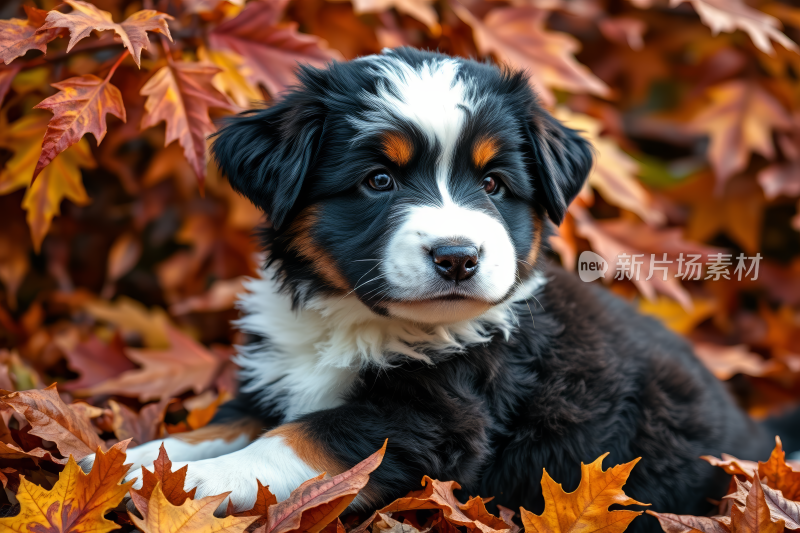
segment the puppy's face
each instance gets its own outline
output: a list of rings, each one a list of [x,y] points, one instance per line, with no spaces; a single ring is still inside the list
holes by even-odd
[[[490,66],[434,54],[405,49],[301,73],[301,85],[271,107],[238,116],[220,132],[212,150],[232,185],[269,213],[272,225],[267,238],[271,260],[277,261],[289,287],[301,298],[324,292],[355,295],[375,313],[429,323],[448,323],[473,318],[509,298],[535,272],[546,216],[559,223],[592,163],[587,144],[576,133],[561,126],[537,106],[525,78]]]

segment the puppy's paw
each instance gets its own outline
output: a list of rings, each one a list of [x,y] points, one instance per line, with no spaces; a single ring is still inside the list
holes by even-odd
[[[254,505],[257,494],[257,481],[255,475],[238,465],[222,458],[217,458],[185,463],[173,463],[173,471],[188,465],[188,469],[184,487],[187,492],[195,487],[196,491],[194,498],[196,500],[210,496],[215,496],[226,492],[230,492],[229,496],[220,504],[215,513],[216,516],[224,516],[229,501],[233,502],[234,511],[238,512],[250,509]]]

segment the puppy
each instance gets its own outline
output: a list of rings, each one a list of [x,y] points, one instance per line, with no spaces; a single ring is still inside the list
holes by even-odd
[[[177,468],[188,462],[187,486],[197,486],[197,497],[229,491],[237,511],[253,505],[258,479],[282,500],[302,482],[322,472],[337,475],[379,449],[388,437],[386,457],[355,504],[372,508],[418,488],[423,475],[460,482],[467,493],[496,497],[497,504],[543,511],[540,481],[543,467],[569,491],[577,488],[581,466],[610,451],[605,467],[641,457],[626,486],[626,493],[660,512],[702,514],[726,486],[725,476],[699,459],[704,454],[762,458],[768,455],[777,425],[764,430],[738,408],[721,383],[701,365],[686,342],[594,284],[585,284],[544,260],[547,220],[559,225],[592,166],[592,149],[578,133],[563,126],[539,106],[524,74],[436,53],[399,49],[319,69],[301,68],[299,84],[266,108],[248,111],[230,120],[214,138],[213,155],[234,188],[267,213],[270,225],[262,231],[268,259],[260,278],[250,281],[239,303],[243,315],[236,325],[253,339],[239,350],[241,390],[208,427],[130,449],[131,475],[154,461],[162,441]],[[632,524],[633,531],[659,530],[656,520],[642,516]]]

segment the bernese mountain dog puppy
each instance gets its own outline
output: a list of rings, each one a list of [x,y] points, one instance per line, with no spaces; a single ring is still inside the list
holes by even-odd
[[[323,472],[334,475],[351,467],[388,443],[385,459],[354,504],[372,508],[418,488],[423,475],[460,482],[465,494],[495,496],[495,503],[539,513],[544,509],[540,483],[543,467],[569,491],[577,488],[581,466],[610,451],[605,467],[642,457],[629,479],[625,492],[661,512],[702,514],[727,485],[726,475],[698,458],[705,454],[757,459],[768,456],[776,429],[753,422],[735,403],[723,385],[698,361],[688,343],[597,285],[582,282],[545,260],[547,224],[561,222],[592,167],[592,148],[578,133],[562,125],[540,107],[525,75],[478,62],[404,48],[320,69],[301,68],[298,84],[266,108],[247,111],[229,120],[213,140],[213,155],[234,188],[266,212],[270,225],[262,231],[268,259],[259,279],[250,281],[240,303],[242,318],[235,324],[253,340],[238,349],[241,389],[236,399],[224,405],[210,426],[130,449],[131,477],[153,462],[162,443],[177,468],[188,464],[187,487],[197,486],[197,498],[228,491],[237,511],[254,504],[258,479],[282,500],[304,481]],[[658,531],[656,520],[641,516],[631,525],[632,531]]]

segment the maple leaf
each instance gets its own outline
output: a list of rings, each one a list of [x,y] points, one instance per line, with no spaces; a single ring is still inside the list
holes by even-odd
[[[142,486],[138,489],[131,489],[141,500],[150,501],[157,485],[162,495],[171,505],[180,506],[188,499],[193,499],[196,491],[196,487],[187,492],[184,488],[188,465],[185,465],[176,471],[172,472],[172,464],[162,443],[160,447],[158,456],[152,466],[152,471],[142,466]],[[251,514],[240,516],[256,516]],[[263,514],[267,514],[265,509]],[[256,503],[258,506],[258,497]]]
[[[112,429],[119,440],[130,439],[134,445],[142,444],[165,436],[164,425],[164,418],[168,402],[165,398],[161,401],[144,406],[137,414],[127,407],[112,400],[108,400],[112,413]]]
[[[710,88],[707,94],[711,103],[692,120],[688,128],[692,131],[709,135],[711,141],[708,153],[708,158],[716,173],[718,189],[733,175],[743,170],[747,165],[751,151],[759,153],[769,160],[775,158],[775,150],[772,138],[772,129],[786,129],[791,126],[787,113],[776,99],[756,82],[741,80],[734,80]]]
[[[144,498],[132,490],[132,500],[143,517],[141,519],[129,512],[130,517],[134,524],[144,533],[243,533],[251,523],[255,521],[256,517],[236,517],[230,516],[221,519],[214,517],[214,512],[222,501],[230,494],[226,493],[216,496],[211,496],[198,500],[186,499],[182,505],[178,506],[171,504],[162,491],[160,482],[155,486],[149,499]]]
[[[635,178],[640,166],[635,160],[620,149],[618,145],[608,138],[600,136],[602,126],[600,121],[587,115],[572,112],[567,108],[558,106],[553,115],[570,127],[579,131],[594,147],[596,156],[593,167],[588,178],[588,184],[600,192],[604,199],[610,203],[636,213],[641,219],[650,224],[659,225],[665,223],[665,215],[655,204],[654,198]]]
[[[314,36],[298,33],[296,23],[279,24],[280,18],[287,0],[272,2],[259,0],[248,3],[238,16],[217,26],[210,34],[211,48],[231,50],[243,57],[250,69],[251,80],[264,86],[274,96],[296,81],[295,71],[298,63],[321,67],[333,59],[343,59],[339,53],[326,47],[324,41]]]
[[[608,94],[609,88],[585,67],[577,62],[573,55],[579,48],[578,42],[567,34],[545,31],[544,26],[545,18],[549,12],[535,7],[514,7],[493,9],[481,21],[465,7],[453,0],[452,7],[456,14],[472,28],[477,48],[484,55],[494,54],[498,60],[518,69],[528,71],[531,83],[547,105],[554,105],[555,99],[549,88],[556,88],[578,93],[587,92],[602,96]]]
[[[31,6],[23,5],[27,18],[26,20],[20,19],[0,20],[0,60],[7,64],[33,49],[46,53],[46,44],[63,34],[63,30],[57,29],[52,29],[45,31],[36,31],[43,25],[48,12]],[[0,90],[0,103],[2,100],[2,94]]]
[[[382,448],[350,469],[329,479],[323,479],[324,474],[303,483],[285,500],[269,507],[268,520],[263,529],[263,533],[288,533],[293,532],[318,533],[345,510],[369,481],[369,474],[380,465],[386,450],[387,441]]]
[[[622,489],[639,458],[628,463],[602,470],[602,461],[609,453],[605,453],[592,463],[588,465],[581,463],[581,480],[577,489],[571,493],[564,493],[561,484],[556,483],[545,470],[541,481],[545,504],[544,512],[540,516],[521,508],[522,518],[526,533],[565,533],[579,531],[586,533],[601,531],[607,533],[622,532],[640,512],[623,510],[609,511],[608,507],[612,505],[649,505],[634,500],[626,495]]]
[[[734,504],[731,510],[731,529],[737,533],[779,533],[783,532],[785,525],[785,521],[781,519],[773,521],[772,514],[766,500],[763,487],[760,480],[756,477],[752,482],[751,488],[747,496],[744,511]]]
[[[736,488],[734,493],[727,495],[723,498],[733,501],[740,511],[752,505],[751,493],[755,490],[760,490],[769,511],[771,521],[777,523],[781,521],[785,523],[785,528],[795,530],[800,529],[800,502],[792,501],[786,498],[782,492],[760,482],[760,489],[754,488],[751,481],[742,481],[734,477]]]
[[[0,104],[1,106],[11,86],[14,79],[21,70],[21,66],[16,65],[11,67],[6,67],[0,66]]]
[[[137,397],[143,402],[150,400],[176,396],[188,390],[199,393],[206,389],[216,376],[221,361],[201,345],[186,335],[171,327],[167,327],[166,332],[170,342],[170,349],[156,350],[130,349],[126,351],[128,358],[143,366],[139,369],[130,370],[80,392],[87,395],[108,394]]]
[[[212,79],[221,70],[213,65],[188,62],[173,62],[158,70],[141,89],[140,94],[147,97],[145,104],[146,113],[142,121],[141,128],[145,129],[155,125],[162,121],[166,122],[165,146],[177,139],[184,150],[184,154],[194,170],[201,188],[204,184],[206,161],[206,136],[216,130],[208,114],[209,107],[235,110],[223,95],[213,87]]]
[[[141,66],[141,49],[148,49],[149,43],[147,31],[164,34],[168,39],[172,40],[166,20],[173,20],[170,15],[152,10],[141,10],[131,15],[123,23],[114,23],[111,14],[98,8],[90,3],[79,0],[65,0],[73,9],[72,13],[64,14],[57,11],[50,11],[43,26],[38,31],[43,31],[58,28],[67,28],[70,32],[70,39],[67,49],[68,53],[77,42],[91,34],[94,30],[98,31],[113,30],[122,40],[123,44],[131,53],[137,66]]]
[[[36,105],[35,109],[46,109],[55,114],[48,124],[42,144],[42,151],[33,174],[34,180],[45,167],[60,153],[70,146],[76,143],[87,133],[92,133],[99,145],[107,133],[106,114],[110,113],[125,122],[126,118],[125,109],[120,90],[108,82],[125,55],[113,66],[104,80],[90,74],[76,77],[52,84],[59,92]]]
[[[767,462],[759,462],[758,467],[759,478],[766,479],[767,486],[781,491],[784,497],[790,500],[800,500],[800,472],[795,471],[786,463],[785,454],[782,448],[782,444],[780,437],[776,436],[776,445],[771,454]]]
[[[210,50],[202,47],[197,50],[200,61],[211,63],[222,70],[212,78],[212,85],[220,92],[228,95],[236,105],[242,108],[249,108],[253,102],[262,100],[262,95],[258,88],[249,81],[252,77],[252,69],[246,64],[244,59],[238,54],[229,50]]]
[[[105,514],[120,503],[133,482],[121,483],[130,465],[124,465],[127,442],[116,443],[106,454],[98,448],[93,468],[85,475],[71,456],[52,489],[48,491],[20,476],[20,486],[16,496],[20,504],[19,515],[0,519],[0,532],[13,532],[50,533],[86,531],[104,533],[117,529],[118,525],[104,518]]]
[[[45,389],[14,392],[1,398],[2,402],[11,407],[25,418],[32,426],[30,433],[55,443],[61,453],[65,456],[73,455],[79,460],[92,453],[98,448],[105,449],[106,447],[95,431],[88,417],[82,417],[60,399],[55,383]]]
[[[127,371],[136,367],[124,354],[124,344],[120,335],[115,334],[107,344],[94,336],[72,347],[62,347],[67,359],[69,367],[80,375],[79,379],[68,382],[61,387],[65,390],[70,391],[83,389]]]
[[[798,50],[797,45],[783,33],[779,31],[780,23],[775,17],[749,7],[740,0],[669,0],[672,8],[686,2],[691,3],[703,22],[710,28],[715,35],[721,31],[730,32],[740,29],[748,33],[754,44],[762,51],[769,54],[775,53],[770,40],[774,40],[789,50]]]

